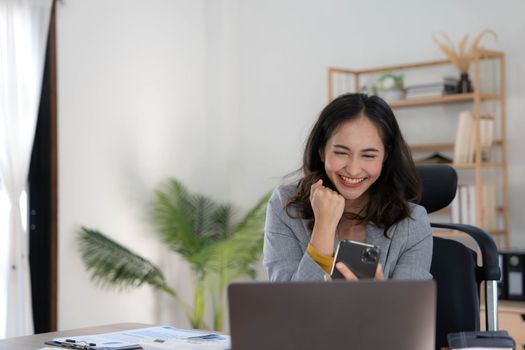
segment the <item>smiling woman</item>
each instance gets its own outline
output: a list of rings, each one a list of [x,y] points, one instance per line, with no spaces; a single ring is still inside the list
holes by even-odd
[[[305,280],[323,280],[332,267],[334,250],[340,240],[348,239],[373,244],[381,249],[380,266],[375,278],[388,278],[411,279],[428,279],[432,252],[431,230],[426,211],[422,207],[411,203],[419,198],[420,188],[412,159],[392,110],[380,97],[361,94],[347,94],[339,97],[324,108],[308,139],[303,158],[303,176],[298,182],[281,186],[275,190],[268,204],[265,232],[264,264],[272,281]],[[351,272],[344,266],[336,268],[348,279],[356,279]]]

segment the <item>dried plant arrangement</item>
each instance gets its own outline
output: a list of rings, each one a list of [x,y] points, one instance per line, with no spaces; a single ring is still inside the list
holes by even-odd
[[[469,49],[467,50],[468,34],[464,36],[460,41],[457,50],[449,35],[443,32],[441,34],[445,41],[438,40],[434,34],[433,39],[442,51],[456,68],[460,71],[461,74],[468,74],[471,61],[472,61],[474,53],[480,47],[479,45],[481,41],[486,34],[492,34],[497,39],[496,33],[490,29],[485,29],[475,37],[471,44]]]

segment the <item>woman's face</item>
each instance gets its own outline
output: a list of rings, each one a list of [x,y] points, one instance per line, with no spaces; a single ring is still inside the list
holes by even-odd
[[[377,128],[368,118],[363,116],[343,123],[336,129],[327,142],[322,157],[326,173],[339,192],[346,200],[346,209],[365,205],[367,198],[366,194],[368,189],[380,176],[385,155],[385,149]]]

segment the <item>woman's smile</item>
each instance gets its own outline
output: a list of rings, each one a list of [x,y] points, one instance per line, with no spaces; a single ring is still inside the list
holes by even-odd
[[[343,175],[339,175],[339,178],[342,185],[347,188],[356,188],[360,186],[367,178],[365,177],[356,177],[358,178],[352,177],[348,177]]]

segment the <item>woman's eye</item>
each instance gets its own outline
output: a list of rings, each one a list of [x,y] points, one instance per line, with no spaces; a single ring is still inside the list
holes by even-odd
[[[364,158],[373,159],[377,156],[375,155],[363,155]]]
[[[334,151],[334,154],[339,155],[346,155],[346,153],[344,152]]]

